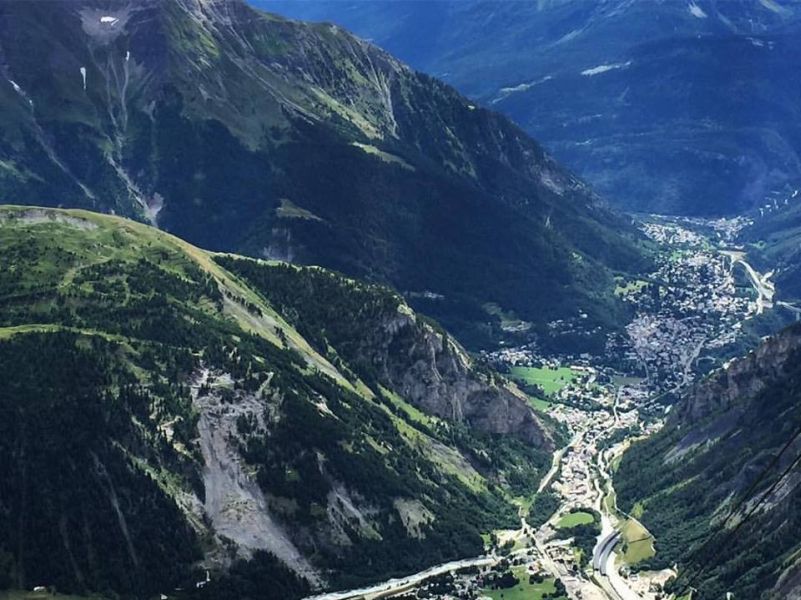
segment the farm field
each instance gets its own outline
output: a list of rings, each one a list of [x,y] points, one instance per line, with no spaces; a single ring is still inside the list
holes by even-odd
[[[542,600],[543,596],[555,592],[555,584],[554,579],[549,578],[540,583],[529,583],[529,575],[524,566],[511,570],[520,581],[518,585],[512,588],[500,589],[485,589],[481,594],[493,600]]]
[[[577,375],[575,371],[569,367],[560,367],[556,369],[545,367],[511,367],[511,375],[513,379],[519,380],[526,384],[539,386],[547,396],[551,396],[576,379]]]
[[[557,524],[557,528],[572,528],[577,526],[590,524],[594,522],[594,518],[592,514],[585,512],[577,512],[573,513],[569,513],[562,517]]]
[[[655,553],[652,539],[648,531],[636,520],[630,519],[623,523],[621,529],[626,549],[622,559],[628,564],[632,565],[652,557]]]

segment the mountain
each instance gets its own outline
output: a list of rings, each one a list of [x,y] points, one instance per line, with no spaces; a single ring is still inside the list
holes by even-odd
[[[730,591],[737,598],[798,598],[801,594],[801,564],[799,560],[801,524],[801,482],[796,458],[801,450],[801,417],[797,408],[801,391],[801,325],[795,325],[763,343],[760,347],[701,382],[671,410],[664,429],[650,439],[635,444],[624,455],[614,481],[620,507],[638,516],[655,537],[656,556],[641,568],[679,566],[679,577],[673,589],[684,593],[690,584],[699,591],[692,596],[703,599],[722,598]]]
[[[794,183],[801,173],[801,116],[797,99],[801,89],[801,80],[793,57],[798,55],[801,11],[797,2],[786,0],[598,0],[545,0],[536,2],[373,0],[330,2],[323,0],[253,0],[255,4],[293,17],[336,22],[377,43],[418,68],[441,78],[480,103],[507,114],[605,197],[629,211],[697,215],[733,214],[760,204],[766,194]]]
[[[316,589],[345,586],[418,570],[433,563],[482,553],[481,533],[520,523],[514,498],[533,494],[563,436],[514,386],[474,360],[438,325],[415,314],[397,293],[324,270],[207,252],[145,224],[89,211],[7,206],[0,208],[0,495],[0,589],[50,585],[62,592],[98,592],[117,597],[150,597],[182,588],[181,598],[296,598]],[[209,570],[212,582],[196,588]]]
[[[0,3],[0,195],[6,202],[87,208],[142,219],[203,247],[323,266],[395,287],[474,347],[502,336],[499,311],[532,322],[544,332],[547,321],[588,315],[589,322],[608,326],[622,320],[623,306],[614,296],[613,270],[636,271],[646,265],[636,230],[623,218],[608,211],[589,188],[504,117],[474,105],[446,85],[414,71],[377,48],[331,25],[303,24],[256,11],[238,0],[50,1],[11,1]]]

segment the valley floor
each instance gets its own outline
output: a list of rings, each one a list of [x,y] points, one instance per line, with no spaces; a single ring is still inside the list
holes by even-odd
[[[525,517],[531,500],[521,502],[521,527],[517,530],[492,533],[495,543],[488,546],[486,555],[435,567],[413,576],[387,581],[367,588],[315,596],[313,600],[337,600],[417,597],[406,593],[428,588],[429,598],[485,598],[542,597],[535,587],[524,593],[524,584],[533,575],[544,581],[561,581],[566,597],[587,600],[656,600],[663,597],[662,587],[675,571],[638,572],[630,567],[654,554],[654,539],[636,517],[618,510],[611,475],[630,442],[658,431],[669,408],[668,400],[692,384],[699,374],[720,366],[744,342],[746,322],[770,309],[775,300],[769,274],[758,273],[748,264],[745,252],[730,245],[738,225],[729,221],[704,221],[655,217],[644,220],[642,228],[662,250],[657,271],[641,282],[621,282],[620,293],[634,305],[636,315],[627,329],[628,339],[610,344],[610,357],[541,356],[535,347],[507,348],[492,355],[492,359],[511,368],[511,377],[519,377],[522,384],[535,382],[544,397],[532,398],[533,405],[564,424],[573,434],[569,445],[555,454],[553,465],[541,482],[539,493],[556,495],[559,507],[540,525]],[[596,514],[598,532],[592,541],[592,556],[582,556],[579,525],[588,523],[587,515]],[[510,571],[521,581],[517,586],[499,590],[483,586],[494,577]],[[435,593],[431,582],[448,574],[447,592]],[[738,264],[744,269],[743,277],[737,277]]]
[[[752,267],[744,250],[733,245],[738,223],[652,217],[642,220],[642,229],[659,249],[656,271],[636,281],[619,280],[617,292],[631,305],[633,318],[622,335],[610,336],[604,356],[545,355],[534,345],[500,350],[485,357],[529,394],[532,406],[562,424],[571,442],[555,453],[552,466],[542,477],[535,497],[519,498],[520,528],[486,533],[485,554],[431,567],[420,572],[357,589],[318,594],[309,600],[373,600],[384,598],[412,599],[422,590],[428,598],[531,600],[566,598],[586,600],[656,600],[663,597],[662,588],[673,571],[637,572],[637,564],[653,556],[659,547],[635,514],[624,514],[617,506],[612,476],[623,453],[633,441],[658,431],[674,399],[702,374],[718,367],[750,345],[754,324],[779,303],[769,273],[759,273]],[[220,441],[206,422],[199,423],[208,471],[204,475],[218,491],[244,486],[244,476],[215,464],[211,457],[219,455]],[[0,600],[38,600],[39,596],[21,592],[1,596]],[[220,436],[232,430],[239,415],[225,411],[227,427]],[[225,530],[225,511],[209,510]],[[281,558],[297,563],[290,546]],[[220,494],[210,494],[206,500],[213,509]],[[260,522],[259,526],[272,538],[270,522]],[[212,402],[209,398],[201,400],[193,387],[195,402]],[[195,388],[209,379],[206,372]],[[244,532],[232,531],[231,538]]]

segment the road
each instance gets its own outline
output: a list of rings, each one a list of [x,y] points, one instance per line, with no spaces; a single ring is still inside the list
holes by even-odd
[[[757,293],[757,314],[762,314],[766,308],[771,308],[773,305],[773,298],[775,294],[775,285],[769,281],[774,272],[769,272],[763,275],[756,271],[745,259],[745,253],[737,251],[722,251],[721,253],[729,257],[732,262],[732,267],[738,263],[743,265]]]
[[[544,491],[554,480],[559,472],[563,472],[562,487],[555,490],[564,496],[564,504],[542,527],[535,531],[521,517],[521,528],[508,534],[509,541],[525,534],[532,539],[544,570],[565,583],[570,597],[600,600],[641,600],[627,585],[625,580],[617,573],[615,547],[622,537],[615,527],[616,517],[608,513],[603,505],[603,498],[610,484],[609,463],[618,451],[608,450],[599,454],[596,463],[582,457],[594,455],[597,442],[616,429],[628,426],[625,414],[584,413],[576,410],[583,417],[574,423],[574,434],[568,445],[555,454],[551,467],[539,484],[539,492]],[[595,506],[602,514],[602,544],[594,551],[592,563],[596,571],[595,577],[577,573],[559,559],[560,544],[549,542],[557,523],[570,507],[582,506]],[[441,564],[415,574],[352,590],[326,593],[310,596],[305,600],[375,600],[406,591],[434,576],[471,566],[486,567],[496,565],[502,559],[498,555],[490,554],[469,559]],[[591,488],[589,492],[576,492],[587,487]],[[529,551],[524,548],[511,554]]]
[[[441,564],[412,575],[400,578],[388,580],[374,585],[352,590],[327,593],[307,597],[303,600],[346,600],[366,598],[371,598],[402,590],[411,586],[421,583],[425,580],[434,576],[468,567],[481,567],[493,565],[501,559],[493,554],[484,556]]]
[[[552,466],[543,478],[538,487],[537,493],[542,493],[548,486],[557,472],[561,464],[562,459],[565,453],[568,448],[574,448],[583,434],[583,431],[578,431],[566,446],[555,453],[552,462]]]
[[[596,571],[593,581],[613,600],[642,600],[641,596],[633,590],[619,573],[616,564],[617,556],[615,549],[623,537],[616,525],[618,520],[615,513],[619,511],[615,507],[610,511],[603,501],[603,493],[612,491],[611,484],[611,475],[608,469],[609,465],[616,456],[625,451],[628,445],[624,443],[617,447],[598,454],[597,463],[597,482],[596,486],[601,498],[598,504],[602,517],[602,530],[593,552],[592,568]],[[620,513],[629,518],[633,518],[624,513]]]
[[[681,374],[682,379],[676,384],[672,390],[673,392],[677,392],[690,385],[694,378],[692,367],[694,362],[698,359],[708,339],[704,338],[698,342],[686,356],[682,359],[681,366],[682,367]]]
[[[568,445],[554,454],[551,466],[538,485],[538,493],[543,492],[550,487],[563,498],[560,509],[549,521],[535,532],[524,521],[519,531],[505,533],[510,540],[525,534],[532,538],[543,570],[563,580],[571,598],[602,598],[610,600],[641,600],[655,597],[645,586],[621,576],[618,566],[621,539],[620,522],[631,517],[620,511],[613,502],[605,503],[606,495],[613,493],[610,464],[615,456],[626,447],[623,443],[599,453],[599,444],[615,431],[640,423],[639,417],[622,402],[621,388],[604,405],[610,411],[595,414],[563,408],[564,421],[575,434]],[[737,319],[762,313],[775,304],[801,315],[801,308],[776,301],[772,273],[760,274],[748,263],[746,253],[733,250],[720,250],[729,260],[721,260],[717,246],[706,254],[715,259],[720,279],[715,287],[719,294],[731,294],[728,313],[720,309],[722,315]],[[563,540],[552,540],[558,521],[568,510],[592,506],[601,513],[601,530],[591,560],[593,575],[575,570]],[[492,554],[441,564],[418,573],[353,590],[319,594],[306,600],[374,600],[410,589],[433,576],[471,566],[485,567],[497,564],[501,557]],[[696,335],[696,330],[690,327],[679,327],[675,339],[663,334],[662,343],[667,347],[659,356],[675,357],[674,378],[662,388],[680,390],[692,381],[693,366],[706,344],[717,332],[705,330]],[[755,303],[726,290],[733,284],[731,271],[738,263],[742,265],[757,295]],[[654,331],[674,331],[684,318],[697,318],[702,313],[700,305],[678,317],[654,315]],[[690,266],[683,271],[671,266],[666,272],[675,287],[689,282],[696,286],[704,285]],[[656,361],[644,360],[647,380],[654,376]],[[643,591],[643,597],[633,590],[633,586]],[[664,319],[669,327],[661,328]]]
[[[610,526],[610,530],[604,535],[602,532],[601,536],[594,549],[592,565],[595,570],[600,572],[601,576],[608,576],[608,571],[607,564],[610,557],[613,553],[614,549],[621,539],[621,534],[615,529]]]
[[[776,301],[776,305],[788,310],[794,314],[797,320],[801,320],[801,309],[793,304],[783,301]]]
[[[616,555],[611,552],[607,557],[606,572],[606,576],[615,594],[619,600],[642,600],[642,597],[629,587],[625,580],[619,574],[615,565]]]

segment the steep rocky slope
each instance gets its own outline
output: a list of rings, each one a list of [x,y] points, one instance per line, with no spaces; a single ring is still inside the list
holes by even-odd
[[[0,507],[0,588],[50,584],[62,591],[96,591],[142,597],[182,588],[205,598],[242,598],[257,588],[269,598],[294,598],[313,589],[352,584],[409,571],[440,561],[481,552],[480,532],[519,522],[512,498],[535,490],[557,440],[550,424],[507,382],[477,365],[442,329],[416,315],[395,293],[324,271],[211,254],[156,229],[124,219],[82,211],[3,206],[0,210]],[[195,589],[207,568],[212,574],[211,584]]]
[[[420,69],[442,78],[470,97],[511,117],[610,200],[634,211],[691,214],[729,214],[760,205],[768,192],[794,185],[801,174],[798,96],[801,84],[796,67],[801,14],[798,3],[787,0],[647,0],[552,0],[529,2],[378,0],[331,2],[324,0],[251,0],[254,4],[292,17],[335,22],[378,44]]]
[[[676,589],[684,590],[688,584],[698,588],[697,598],[720,598],[730,591],[737,597],[762,598],[794,598],[799,596],[801,510],[801,472],[794,460],[801,454],[801,411],[801,326],[796,325],[765,341],[761,346],[699,384],[673,408],[663,431],[647,441],[636,444],[624,456],[615,480],[620,506],[627,511],[635,511],[656,538],[657,555],[648,564],[663,567],[679,562],[681,569]]]
[[[500,319],[484,310],[489,302],[539,325],[554,318],[576,318],[584,312],[593,323],[612,325],[620,320],[622,308],[614,297],[611,270],[636,270],[644,265],[636,233],[628,222],[604,209],[592,192],[507,119],[474,105],[441,82],[415,72],[377,48],[330,25],[308,25],[257,12],[239,0],[51,1],[11,1],[0,6],[0,197],[13,202],[84,207],[142,218],[203,247],[326,266],[354,275],[392,284],[475,345],[498,337]]]
[[[248,260],[222,257],[217,260],[233,273],[240,275],[261,294],[321,352],[331,352],[334,363],[343,360],[366,382],[371,382],[406,398],[418,408],[444,419],[469,422],[480,429],[494,433],[515,433],[538,445],[546,444],[541,427],[518,391],[511,394],[506,388],[488,387],[481,381],[466,377],[471,366],[464,352],[444,330],[421,319],[408,309],[400,297],[378,286],[361,283],[315,268],[300,268],[287,265],[269,265]],[[487,370],[484,374],[493,382],[496,376]]]

